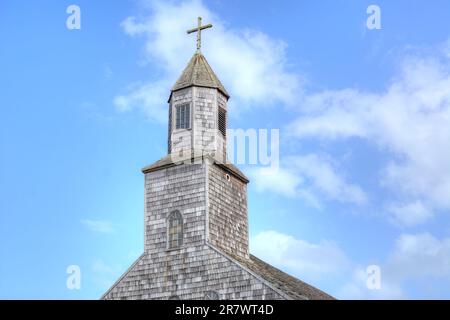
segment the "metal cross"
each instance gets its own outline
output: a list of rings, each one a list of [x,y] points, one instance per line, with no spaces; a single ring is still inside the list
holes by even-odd
[[[196,28],[191,29],[187,31],[187,34],[191,34],[192,33],[197,32],[197,51],[200,51],[201,45],[201,30],[202,30],[213,27],[212,26],[212,24],[208,24],[203,26],[201,24],[202,18],[200,17],[198,17],[198,27]]]

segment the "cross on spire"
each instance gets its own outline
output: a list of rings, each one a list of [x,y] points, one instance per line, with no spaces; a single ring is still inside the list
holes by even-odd
[[[201,31],[212,27],[212,24],[208,24],[203,26],[201,24],[202,18],[200,17],[198,17],[198,26],[195,28],[188,30],[187,29],[187,34],[191,34],[192,33],[197,32],[197,51],[200,51],[201,45]]]

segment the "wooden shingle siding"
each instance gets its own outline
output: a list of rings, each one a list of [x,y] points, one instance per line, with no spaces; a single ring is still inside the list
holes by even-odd
[[[222,249],[227,252],[246,258],[248,258],[248,227],[247,204],[247,189],[246,184],[234,176],[229,174],[223,169],[215,165],[209,166],[209,239],[212,245]],[[226,176],[228,174],[229,182]]]
[[[210,248],[206,245],[197,245],[193,251],[187,252],[186,248],[179,251],[172,251],[161,256],[156,253],[145,253],[135,266],[114,286],[105,294],[104,299],[167,299],[171,296],[176,295],[183,299],[203,299],[206,291],[216,291],[221,299],[283,299],[284,297],[259,280],[258,278]]]
[[[235,166],[226,162],[226,139],[218,129],[218,109],[227,110],[228,93],[217,78],[201,53],[196,53],[172,90],[169,100],[168,155],[142,170],[145,176],[144,252],[104,295],[102,299],[201,299],[215,297],[222,299],[331,299],[329,295],[277,269],[249,254],[249,244],[247,202],[247,177]],[[177,126],[176,106],[189,106],[189,127],[183,116],[187,116],[186,107],[178,115],[179,121]],[[226,112],[221,120],[222,124],[228,125]],[[169,245],[167,236],[170,232],[174,237]],[[176,157],[180,152],[184,153],[182,159]]]

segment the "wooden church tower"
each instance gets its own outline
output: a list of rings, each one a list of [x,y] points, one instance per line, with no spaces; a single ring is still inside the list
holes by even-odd
[[[145,176],[145,239],[144,252],[137,260],[101,298],[106,299],[332,299],[327,294],[271,266],[249,253],[249,245],[247,205],[247,177],[237,168],[226,161],[227,102],[230,96],[200,51],[201,41],[201,30],[212,27],[211,25],[202,26],[200,17],[198,27],[187,32],[197,32],[197,50],[171,91],[169,99],[168,155],[142,170]]]

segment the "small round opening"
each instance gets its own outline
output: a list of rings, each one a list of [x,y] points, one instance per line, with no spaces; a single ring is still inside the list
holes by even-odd
[[[229,174],[225,174],[225,177],[228,182],[229,180],[230,182],[231,178]]]

